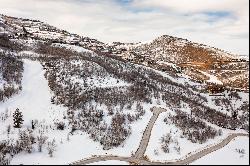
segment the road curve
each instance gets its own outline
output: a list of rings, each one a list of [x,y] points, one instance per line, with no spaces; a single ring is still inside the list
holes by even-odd
[[[158,118],[159,114],[163,112],[166,112],[166,109],[161,108],[157,108],[155,107],[152,109],[153,115],[150,120],[147,126],[140,143],[139,147],[136,152],[134,156],[133,157],[137,159],[141,159],[144,155],[146,151],[146,149],[148,145],[152,130],[155,123]]]
[[[131,164],[150,165],[186,165],[191,163],[211,153],[224,147],[237,137],[244,136],[250,137],[249,136],[249,134],[237,133],[230,134],[229,136],[219,143],[210,147],[204,149],[196,153],[192,154],[184,159],[173,161],[158,162],[150,161],[145,158],[144,157],[145,152],[148,145],[151,134],[151,132],[156,121],[160,113],[164,112],[167,110],[160,108],[156,108],[155,106],[152,110],[153,114],[144,133],[138,149],[135,154],[131,157],[110,156],[98,156],[87,159],[80,160],[70,164],[71,165],[84,165],[102,161],[114,160],[127,162]]]

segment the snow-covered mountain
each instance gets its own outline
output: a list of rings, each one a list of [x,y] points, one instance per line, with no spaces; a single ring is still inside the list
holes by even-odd
[[[249,131],[249,94],[248,90],[249,66],[248,60],[221,50],[192,42],[182,39],[165,35],[147,43],[125,43],[115,42],[111,44],[107,44],[94,39],[67,32],[36,20],[23,19],[0,15],[0,150],[0,164],[68,164],[79,160],[102,155],[104,160],[117,156],[118,160],[136,164],[174,161],[181,160],[187,156],[193,157],[197,156],[196,152],[225,140],[229,140],[237,136],[246,136]],[[20,123],[20,128],[12,124]],[[103,161],[99,158],[92,161]],[[246,160],[248,155],[241,159]]]
[[[3,23],[2,32],[5,26],[5,32],[11,34],[11,38],[27,38],[55,43],[71,44],[83,47],[83,48],[97,52],[106,53],[120,57],[124,60],[144,65],[156,69],[164,71],[172,71],[175,73],[180,72],[191,77],[195,81],[211,81],[210,77],[205,74],[214,75],[219,80],[226,86],[235,88],[248,90],[249,65],[249,61],[241,56],[231,54],[222,50],[201,44],[191,42],[186,39],[179,38],[166,35],[160,37],[148,43],[125,43],[115,42],[111,44],[106,44],[95,39],[84,37],[64,31],[39,21],[35,20],[24,19],[2,16]]]
[[[127,52],[126,50],[120,55],[134,62],[138,63],[142,63],[146,65],[157,69],[166,70],[173,70],[172,66],[181,68],[181,72],[191,77],[197,81],[203,81],[207,82],[210,77],[206,77],[206,73],[214,76],[224,84],[224,86],[234,87],[235,88],[248,89],[249,66],[249,62],[244,58],[240,56],[231,54],[219,49],[196,43],[187,40],[166,35],[164,35],[156,39],[149,43],[138,45],[134,47],[130,47]],[[237,75],[242,79],[245,84],[240,84],[232,78],[229,78],[235,76]]]

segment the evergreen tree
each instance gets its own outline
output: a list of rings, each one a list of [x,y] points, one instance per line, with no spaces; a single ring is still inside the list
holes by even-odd
[[[24,119],[23,121],[23,116],[21,112],[20,112],[18,108],[17,108],[13,115],[14,127],[17,128],[21,128],[21,124],[22,126]]]
[[[33,120],[31,122],[32,129],[34,130],[35,128],[35,124]]]

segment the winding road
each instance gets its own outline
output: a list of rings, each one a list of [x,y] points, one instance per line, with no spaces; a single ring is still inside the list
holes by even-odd
[[[146,149],[148,145],[151,134],[151,132],[155,123],[158,118],[159,114],[163,112],[166,112],[166,109],[161,108],[157,108],[155,107],[153,108],[152,109],[153,115],[150,120],[145,131],[144,132],[143,136],[138,149],[133,157],[137,159],[141,159],[144,155],[146,151]]]
[[[71,165],[85,165],[97,162],[104,161],[113,160],[124,161],[129,163],[132,165],[187,165],[215,151],[224,147],[237,137],[244,136],[249,137],[249,134],[237,133],[230,134],[229,136],[219,143],[210,147],[204,149],[189,156],[184,159],[173,161],[158,162],[150,161],[144,156],[147,148],[153,127],[158,117],[162,112],[166,112],[168,110],[161,108],[155,107],[150,110],[153,112],[153,116],[152,116],[144,133],[141,141],[139,147],[134,155],[130,157],[110,156],[98,156],[86,159],[81,160],[70,164]]]

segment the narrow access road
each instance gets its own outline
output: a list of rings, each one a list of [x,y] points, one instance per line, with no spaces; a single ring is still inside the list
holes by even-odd
[[[239,133],[237,134],[232,134],[230,135],[221,142],[213,146],[202,150],[190,156],[185,159],[174,163],[175,164],[180,165],[189,164],[209,154],[220,149],[221,149],[227,145],[233,140],[237,137],[241,137],[244,136],[249,137],[249,134],[245,134]]]
[[[137,159],[141,159],[144,155],[146,151],[146,149],[148,145],[151,134],[151,132],[155,123],[158,118],[159,114],[163,112],[166,112],[166,109],[154,107],[150,110],[153,112],[153,115],[150,120],[145,131],[144,132],[143,136],[138,149],[133,157]]]

